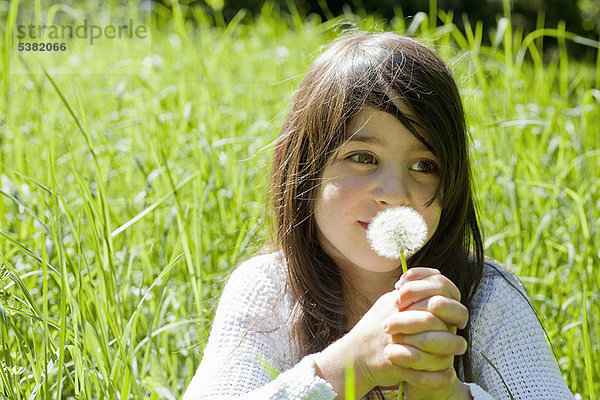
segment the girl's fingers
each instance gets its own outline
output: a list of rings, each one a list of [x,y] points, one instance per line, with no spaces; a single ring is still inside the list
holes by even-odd
[[[442,371],[453,366],[453,356],[434,354],[422,351],[415,347],[409,345],[399,344],[387,344],[384,349],[384,354],[387,359],[396,366],[424,371]]]
[[[422,267],[411,267],[406,273],[402,274],[398,281],[396,283],[394,288],[399,289],[403,283],[409,281],[422,279],[434,275],[441,275],[440,271],[436,269],[432,268]]]
[[[461,329],[465,328],[467,324],[469,316],[468,310],[462,303],[444,296],[436,295],[414,303],[405,310],[422,311],[426,311],[430,312],[449,325],[453,325]]]
[[[446,331],[430,331],[411,335],[399,334],[392,335],[392,342],[396,344],[410,345],[423,352],[445,356],[452,356],[464,354],[467,349],[467,342],[463,337]]]
[[[444,296],[460,302],[461,294],[457,287],[447,278],[439,273],[419,280],[409,281],[404,282],[397,291],[398,299],[396,305],[399,309],[405,309],[417,302],[436,295]]]
[[[410,385],[431,390],[440,390],[444,389],[453,383],[456,378],[457,380],[455,369],[453,367],[438,371],[424,371],[407,368],[402,368],[402,375],[406,383]]]
[[[446,323],[433,314],[427,311],[415,310],[408,310],[400,312],[396,312],[386,318],[383,323],[383,329],[385,333],[393,335],[396,334],[414,334],[429,331],[448,331],[449,329]]]

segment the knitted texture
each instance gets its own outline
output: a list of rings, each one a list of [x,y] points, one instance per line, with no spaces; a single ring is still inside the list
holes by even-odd
[[[564,382],[542,328],[520,282],[511,274],[494,264],[486,263],[481,285],[474,298],[471,313],[471,328],[474,380],[496,399],[509,399],[507,388],[515,399],[572,399],[573,397]],[[490,363],[500,372],[502,380]],[[485,360],[482,354],[490,361]]]
[[[316,375],[312,354],[302,358],[296,343],[291,338],[291,323],[297,314],[297,306],[286,282],[285,264],[280,253],[257,256],[241,264],[232,274],[222,294],[201,363],[182,400],[204,399],[293,400],[333,399],[336,395],[330,384]],[[542,329],[521,286],[513,276],[496,265],[486,263],[483,278],[470,310],[472,342],[471,350],[475,382],[468,383],[474,400],[506,399],[510,398],[502,380],[481,354],[485,355],[499,371],[515,399],[573,399],[559,371]]]

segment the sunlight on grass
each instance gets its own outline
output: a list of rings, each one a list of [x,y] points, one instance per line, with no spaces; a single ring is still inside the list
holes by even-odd
[[[317,17],[281,14],[271,3],[251,23],[242,12],[228,24],[221,17],[194,12],[196,26],[177,15],[153,28],[152,54],[140,61],[136,75],[107,74],[101,76],[10,74],[11,46],[1,47],[0,98],[0,393],[8,399],[45,398],[177,398],[183,393],[200,360],[218,296],[229,272],[264,243],[268,235],[263,204],[271,147],[287,111],[291,96],[321,45],[337,35],[341,19],[322,21]],[[600,147],[600,55],[587,63],[569,58],[569,46],[578,45],[598,49],[598,42],[573,35],[560,26],[523,35],[512,30],[509,10],[491,33],[472,20],[461,33],[452,22],[460,17],[434,8],[407,20],[400,14],[385,25],[377,17],[348,15],[343,18],[365,29],[389,29],[419,37],[437,50],[453,69],[461,90],[473,141],[472,154],[487,254],[504,262],[520,276],[541,315],[562,372],[572,391],[590,399],[600,388],[600,303],[597,289],[600,278]],[[0,41],[8,44],[15,20],[13,1],[9,11],[0,17]],[[556,51],[544,52],[542,38],[558,38]]]

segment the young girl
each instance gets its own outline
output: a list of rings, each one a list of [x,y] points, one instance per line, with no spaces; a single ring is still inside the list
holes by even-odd
[[[357,397],[396,399],[400,382],[405,399],[499,399],[511,396],[517,399],[572,399],[553,357],[535,313],[518,281],[498,265],[484,260],[482,242],[472,195],[465,123],[459,92],[446,65],[431,51],[414,40],[389,33],[373,34],[351,33],[334,42],[313,63],[298,90],[275,147],[270,183],[276,227],[276,251],[249,259],[233,272],[222,294],[201,364],[183,399],[344,399],[346,365],[353,364]],[[426,244],[408,260],[410,269],[403,276],[400,264],[377,255],[367,243],[366,230],[377,212],[394,206],[408,206],[422,214],[429,232]]]

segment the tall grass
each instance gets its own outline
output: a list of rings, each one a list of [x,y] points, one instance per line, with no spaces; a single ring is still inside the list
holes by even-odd
[[[0,396],[10,399],[51,398],[177,398],[182,394],[200,360],[219,292],[231,269],[263,244],[268,232],[263,216],[264,186],[271,148],[294,91],[320,46],[336,35],[336,20],[323,21],[313,16],[305,20],[298,14],[282,15],[268,3],[253,22],[243,21],[243,13],[230,22],[195,11],[196,26],[183,19],[176,6],[172,20],[152,33],[152,53],[135,74],[98,76],[19,74],[9,72],[14,14],[0,15],[2,38],[0,104]],[[435,47],[452,66],[462,91],[472,137],[476,184],[488,255],[504,262],[521,276],[541,315],[562,372],[572,390],[591,400],[600,389],[600,303],[598,295],[600,226],[600,57],[586,64],[569,58],[569,49],[575,42],[597,49],[598,43],[565,32],[564,27],[540,28],[527,36],[511,26],[509,8],[492,33],[472,21],[463,35],[452,22],[459,17],[433,7],[430,14],[421,13],[408,20],[401,15],[385,24],[374,17],[346,15],[344,19],[367,29],[389,29],[416,36]],[[543,38],[558,37],[558,50],[543,60]]]

